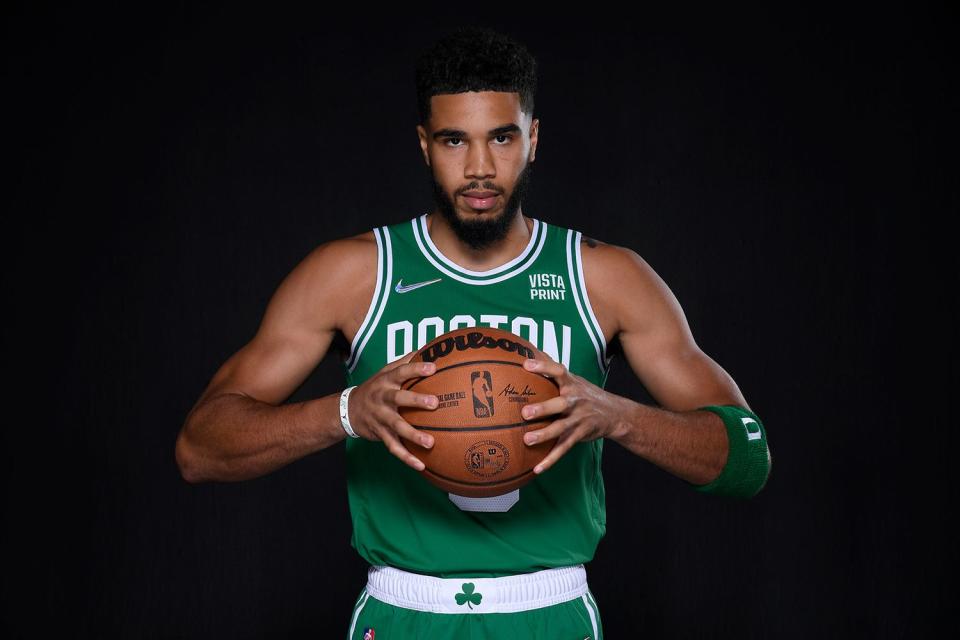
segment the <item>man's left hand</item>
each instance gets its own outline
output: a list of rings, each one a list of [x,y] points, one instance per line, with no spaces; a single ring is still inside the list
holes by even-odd
[[[613,434],[617,428],[619,419],[625,414],[624,398],[610,393],[568,370],[566,366],[555,361],[542,351],[537,350],[538,360],[528,360],[523,364],[527,370],[550,377],[556,381],[559,387],[559,395],[543,402],[530,404],[523,408],[522,415],[525,419],[540,419],[546,415],[558,415],[557,419],[545,427],[526,433],[523,440],[529,445],[557,438],[557,442],[547,456],[533,470],[538,474],[548,469],[577,442],[590,441]]]

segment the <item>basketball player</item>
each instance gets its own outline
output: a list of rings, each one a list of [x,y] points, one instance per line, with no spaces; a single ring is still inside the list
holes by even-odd
[[[731,377],[696,345],[678,301],[650,266],[631,249],[597,241],[522,212],[522,202],[536,154],[539,122],[533,115],[536,63],[522,45],[484,28],[467,28],[440,40],[418,61],[419,141],[437,205],[433,211],[318,246],[289,274],[272,297],[255,338],[224,363],[190,413],[177,440],[176,459],[188,482],[241,480],[261,476],[309,454],[345,441],[353,546],[371,566],[348,623],[348,638],[603,638],[601,616],[584,571],[607,527],[601,457],[604,439],[612,440],[703,492],[747,498],[763,488],[771,465],[765,430]],[[433,364],[409,362],[415,351],[440,334],[471,325],[503,328],[531,341],[544,361],[529,369],[557,380],[560,396],[525,408],[527,418],[551,416],[554,420],[525,439],[559,439],[531,482],[508,495],[473,499],[444,492],[421,477],[422,463],[404,446],[404,440],[431,446],[431,436],[400,419],[399,406],[436,408],[437,397],[400,389],[404,380],[431,374]],[[347,388],[316,400],[282,404],[324,357],[335,339],[340,339]],[[659,407],[646,406],[604,390],[616,343]]]

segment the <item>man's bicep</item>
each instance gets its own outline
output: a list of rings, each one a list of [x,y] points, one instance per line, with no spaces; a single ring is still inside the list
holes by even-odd
[[[654,399],[664,408],[676,411],[685,411],[712,404],[734,404],[749,408],[734,380],[724,369],[699,348],[693,337],[681,305],[667,285],[643,259],[628,249],[623,256],[624,262],[621,266],[626,285],[633,294],[620,296],[621,306],[618,313],[620,330],[619,339],[625,356],[631,368]]]
[[[286,400],[301,384],[322,359],[332,339],[332,335],[324,341],[315,338],[308,341],[292,336],[286,337],[262,338],[258,335],[229,359],[216,374],[198,404],[211,396],[229,393],[245,395],[261,401],[276,405]]]
[[[310,254],[281,282],[268,304],[256,334],[252,340],[229,358],[215,375],[197,404],[212,396],[227,393],[235,393],[249,396],[261,401],[276,404],[283,402],[296,390],[324,357],[337,331],[338,320],[333,314],[337,295],[328,271],[324,279],[324,263],[331,261],[330,251],[322,246]]]

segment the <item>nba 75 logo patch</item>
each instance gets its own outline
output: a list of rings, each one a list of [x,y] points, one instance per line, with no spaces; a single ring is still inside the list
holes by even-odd
[[[471,371],[471,383],[473,402],[475,417],[480,418],[488,418],[494,415],[493,388],[491,375],[489,371]]]
[[[370,627],[366,627],[363,631],[363,640],[375,640],[375,632],[374,628]]]

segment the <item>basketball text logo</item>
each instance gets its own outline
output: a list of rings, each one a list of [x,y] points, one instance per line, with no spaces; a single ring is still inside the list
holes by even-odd
[[[458,313],[447,319],[436,316],[399,320],[386,324],[386,363],[394,362],[413,351],[418,351],[444,333],[473,327],[480,331],[490,328],[499,328],[517,336],[525,336],[528,342],[548,355],[555,361],[563,364],[569,369],[578,346],[573,327],[553,320],[521,316],[509,317],[503,314],[483,313],[475,316]],[[435,345],[422,354],[424,361],[435,362],[456,350],[490,348],[513,352],[526,358],[535,358],[528,349],[511,340],[498,341],[479,333],[474,335],[445,339],[443,344]],[[496,357],[493,352],[488,357]]]
[[[472,332],[467,334],[441,340],[424,351],[422,357],[424,362],[433,362],[455,351],[463,351],[469,349],[501,349],[508,352],[515,352],[528,358],[534,358],[533,352],[527,347],[517,342],[504,338],[496,339],[479,332]]]
[[[471,383],[474,413],[476,418],[488,418],[494,416],[493,388],[491,375],[489,371],[471,371]]]

